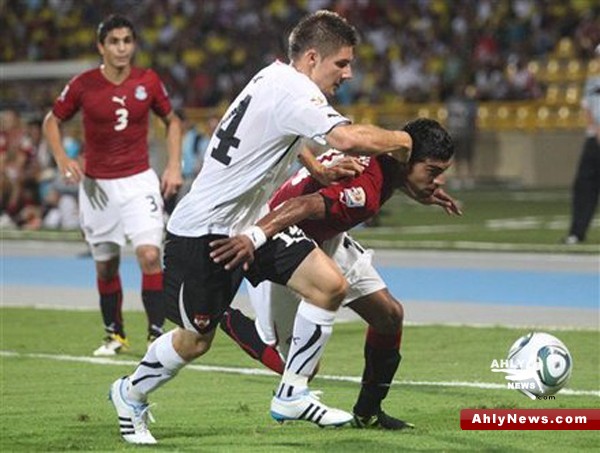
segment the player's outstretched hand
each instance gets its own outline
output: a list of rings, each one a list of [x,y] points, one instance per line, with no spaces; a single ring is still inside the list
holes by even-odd
[[[209,245],[212,249],[210,256],[214,262],[223,264],[226,270],[231,270],[242,264],[244,271],[247,271],[254,260],[254,245],[247,235],[237,235],[232,237],[213,241]]]
[[[452,215],[457,215],[461,216],[463,214],[461,209],[460,209],[458,201],[449,195],[442,189],[438,187],[430,197],[423,199],[418,200],[423,204],[436,205],[440,206],[445,210],[447,214]]]

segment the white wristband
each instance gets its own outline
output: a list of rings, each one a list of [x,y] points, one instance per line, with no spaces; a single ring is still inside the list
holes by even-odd
[[[245,235],[250,239],[253,245],[255,250],[265,244],[267,240],[267,238],[264,232],[260,227],[254,225],[239,233]]]

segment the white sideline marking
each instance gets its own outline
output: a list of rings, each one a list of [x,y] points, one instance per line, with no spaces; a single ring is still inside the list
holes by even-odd
[[[48,360],[65,361],[103,365],[121,365],[136,366],[138,361],[93,357],[61,355],[38,353],[22,353],[11,351],[0,350],[0,356],[5,357],[46,359]],[[506,385],[491,383],[450,381],[446,382],[420,381],[405,380],[397,381],[392,382],[396,385],[413,386],[423,386],[469,388],[488,389],[497,390],[501,389],[506,391]],[[276,376],[277,374],[269,370],[250,368],[241,368],[203,365],[196,365],[192,364],[185,367],[195,371],[225,373],[258,376]],[[361,382],[361,377],[326,375],[318,375],[317,378],[333,381],[339,381],[357,383]],[[562,389],[560,393],[564,395],[587,396],[593,396],[600,397],[600,391],[588,390],[584,390]]]

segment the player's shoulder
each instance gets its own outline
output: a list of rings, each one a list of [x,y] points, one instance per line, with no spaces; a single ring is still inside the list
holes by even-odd
[[[130,78],[134,80],[145,80],[160,81],[159,74],[151,68],[144,68],[135,66],[131,66],[131,71]]]
[[[278,60],[266,67],[255,76],[255,79],[264,77],[272,87],[277,87],[281,90],[288,93],[293,97],[300,97],[305,96],[322,97],[324,102],[327,102],[324,96],[316,84],[308,77],[304,74],[300,72],[290,65]]]
[[[85,85],[86,84],[96,82],[102,79],[102,75],[99,67],[84,71],[77,75],[72,78],[69,83],[70,85],[79,84]]]

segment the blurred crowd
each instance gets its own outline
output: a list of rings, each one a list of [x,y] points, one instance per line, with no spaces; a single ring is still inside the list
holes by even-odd
[[[0,63],[86,59],[99,62],[95,44],[97,24],[110,13],[124,13],[135,23],[138,33],[137,65],[154,68],[165,82],[175,108],[217,107],[227,104],[257,70],[276,59],[286,59],[286,39],[291,28],[304,14],[323,8],[334,10],[346,17],[360,30],[362,41],[358,48],[353,80],[341,88],[336,100],[338,104],[413,102],[450,102],[468,88],[474,101],[535,99],[543,95],[543,87],[529,71],[527,61],[547,59],[562,37],[570,37],[575,58],[590,59],[596,43],[600,42],[600,3],[593,0],[552,1],[540,0],[129,0],[0,0]],[[41,135],[41,117],[50,107],[67,80],[40,80],[0,83],[0,108],[3,112],[0,132],[1,224],[30,228],[76,228],[77,219],[74,190],[57,179],[54,164]],[[81,146],[75,131],[67,136],[69,152],[76,157]]]
[[[360,29],[362,37],[353,81],[345,86],[337,101],[343,104],[408,101],[444,101],[457,83],[476,85],[478,100],[513,99],[528,99],[540,96],[541,90],[525,64],[533,58],[542,58],[553,50],[561,37],[572,37],[576,54],[584,58],[591,58],[594,44],[600,40],[600,4],[593,0],[549,1],[545,0],[146,0],[0,0],[0,60],[4,62],[56,60],[87,58],[96,61],[95,27],[108,13],[117,12],[127,15],[138,26],[139,38],[138,65],[155,68],[167,85],[176,107],[209,107],[227,103],[257,70],[275,58],[285,59],[286,37],[293,24],[306,13],[322,8],[333,9],[346,17]],[[14,102],[28,108],[29,89],[20,92],[13,89]],[[41,102],[50,103],[57,92],[55,87],[46,87],[47,99],[36,99],[37,105]]]
[[[0,228],[18,227],[26,230],[49,229],[77,229],[79,224],[76,186],[66,185],[58,173],[56,166],[46,142],[43,138],[41,119],[35,118],[24,122],[19,111],[12,109],[1,111],[0,126]],[[69,157],[77,158],[80,154],[81,143],[70,131],[66,131],[63,144]]]
[[[9,108],[0,112],[0,228],[18,228],[26,230],[51,229],[74,230],[79,228],[78,186],[67,184],[59,173],[51,152],[42,132],[42,120],[35,117],[25,121],[19,110]],[[178,200],[188,190],[202,166],[206,149],[211,135],[218,123],[219,118],[213,116],[200,128],[187,118],[185,111],[181,110],[177,114],[182,118],[183,129],[182,152],[182,173],[184,184],[178,196],[166,201],[165,209],[169,214]],[[73,159],[79,159],[82,168],[84,164],[82,149],[81,130],[75,122],[63,124],[63,146],[68,156]]]

